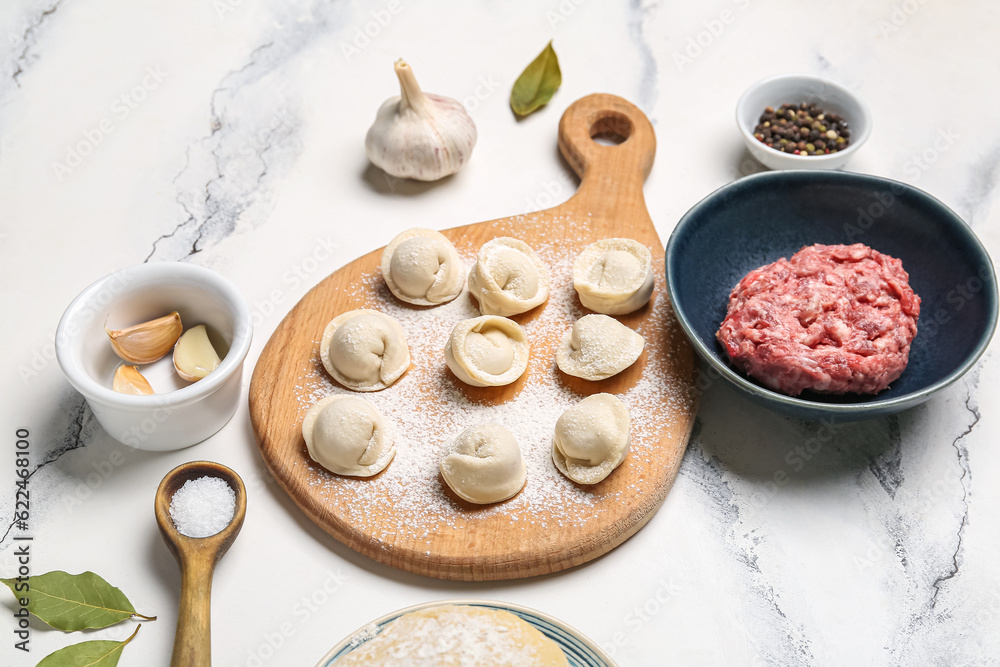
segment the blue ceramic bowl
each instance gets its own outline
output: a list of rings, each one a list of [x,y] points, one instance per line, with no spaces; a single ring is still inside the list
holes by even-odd
[[[912,186],[880,177],[844,172],[788,171],[755,174],[720,188],[689,210],[677,224],[665,250],[668,290],[681,325],[705,364],[708,377],[723,377],[760,404],[779,412],[805,419],[860,420],[894,413],[917,405],[967,372],[984,352],[996,328],[998,309],[997,284],[993,265],[984,247],[964,221],[937,199]],[[862,243],[901,260],[910,277],[910,284],[922,300],[917,334],[912,344],[907,368],[896,382],[878,395],[826,395],[807,392],[792,398],[767,388],[734,368],[714,336],[725,316],[731,289],[751,270],[775,261],[813,243],[828,244]]]

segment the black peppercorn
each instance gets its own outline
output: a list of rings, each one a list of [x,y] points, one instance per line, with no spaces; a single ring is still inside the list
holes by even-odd
[[[804,103],[794,104],[786,103],[777,108],[767,106],[753,132],[755,138],[771,148],[784,152],[805,155],[821,155],[842,150],[850,144],[850,132],[847,122],[838,115],[826,112],[815,103]]]

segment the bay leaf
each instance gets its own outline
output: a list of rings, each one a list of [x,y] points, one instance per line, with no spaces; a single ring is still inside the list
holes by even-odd
[[[28,611],[52,627],[66,632],[94,628],[104,628],[135,616],[154,621],[156,617],[147,617],[136,613],[134,607],[121,590],[113,586],[96,574],[88,571],[77,575],[71,575],[62,571],[53,571],[48,573],[31,577],[28,581],[30,587],[29,591],[15,591],[17,582],[13,579],[0,579],[19,598],[29,598]]]
[[[510,100],[512,110],[519,116],[526,116],[549,102],[561,84],[561,72],[557,56],[550,41],[543,51],[528,65],[515,82],[512,89]]]
[[[104,640],[89,641],[71,645],[50,654],[41,660],[36,667],[115,667],[118,663],[119,659],[124,648],[137,634],[142,625],[139,625],[130,637],[120,642]]]

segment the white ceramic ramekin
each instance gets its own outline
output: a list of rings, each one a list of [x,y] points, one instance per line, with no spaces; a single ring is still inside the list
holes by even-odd
[[[740,132],[749,151],[758,161],[773,170],[796,169],[841,169],[867,139],[871,132],[872,122],[871,114],[864,102],[847,88],[832,81],[811,75],[790,74],[774,76],[757,82],[744,92],[737,104],[736,119]],[[842,151],[816,156],[787,153],[768,147],[753,136],[753,131],[766,107],[777,107],[785,103],[815,103],[826,111],[837,114],[846,120],[851,132],[851,143]]]
[[[155,451],[175,450],[198,443],[216,432],[230,420],[239,402],[243,364],[250,347],[252,336],[251,310],[243,297],[227,279],[206,268],[184,263],[155,263],[130,267],[105,276],[88,287],[70,304],[60,320],[56,335],[56,350],[59,363],[70,384],[84,396],[101,425],[114,439],[139,449]],[[179,312],[185,329],[196,324],[206,324],[229,347],[219,367],[198,382],[151,396],[133,396],[116,392],[110,387],[114,370],[122,362],[112,350],[105,328],[118,329],[165,315],[175,310]]]

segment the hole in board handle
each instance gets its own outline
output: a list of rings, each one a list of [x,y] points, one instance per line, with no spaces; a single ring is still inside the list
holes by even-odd
[[[598,118],[592,125],[590,129],[590,136],[595,143],[608,146],[613,146],[621,144],[628,140],[634,129],[631,120],[626,116],[617,112],[605,112],[605,114]]]

